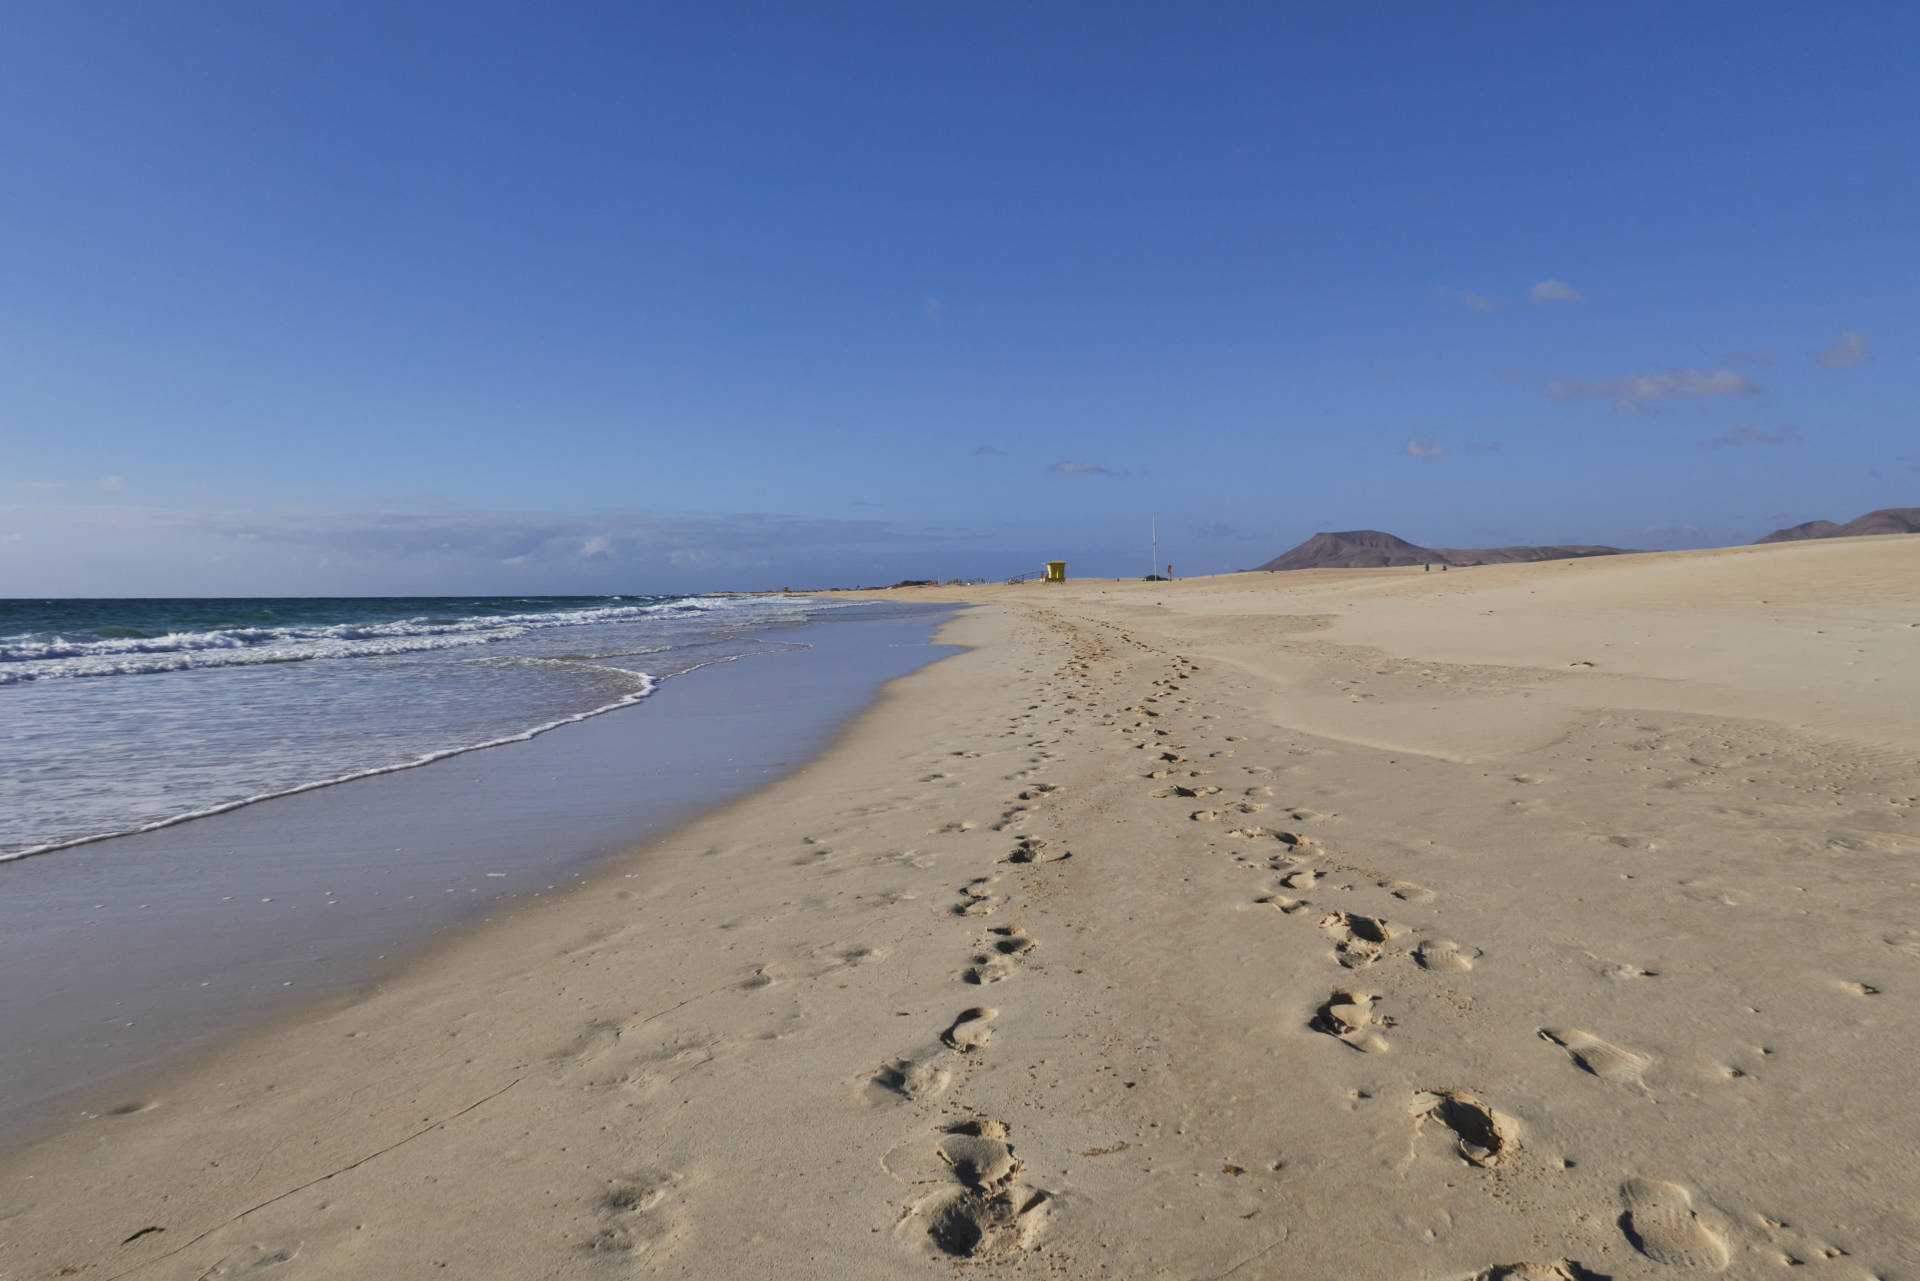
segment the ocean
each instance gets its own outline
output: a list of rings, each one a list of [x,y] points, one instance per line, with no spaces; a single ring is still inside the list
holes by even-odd
[[[0,600],[0,860],[12,860],[162,826],[346,779],[405,769],[478,748],[515,741],[642,701],[664,682],[708,666],[783,651],[794,628],[828,614],[886,612],[888,606],[816,597],[634,595],[595,597],[487,597]]]
[[[955,650],[930,642],[952,606],[823,598],[636,595],[601,597],[0,601],[0,973],[0,1084],[0,1151],[237,1030],[306,1002],[351,993],[451,931],[570,886],[688,818],[800,770],[887,682]]]

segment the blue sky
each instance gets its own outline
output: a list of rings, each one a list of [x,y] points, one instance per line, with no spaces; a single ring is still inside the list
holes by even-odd
[[[1181,574],[1261,562],[1317,530],[1376,526],[1434,546],[1586,541],[1661,547],[1748,541],[1781,524],[1920,503],[1920,437],[1913,420],[1920,177],[1911,139],[1920,12],[1903,5],[527,5],[383,4],[14,5],[0,65],[0,595],[682,590],[1005,574],[1062,555],[1078,573],[1146,573],[1148,516]]]

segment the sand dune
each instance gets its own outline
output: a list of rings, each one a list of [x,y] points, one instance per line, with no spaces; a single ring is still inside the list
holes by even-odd
[[[953,589],[983,603],[947,629],[973,650],[899,681],[828,755],[800,774],[630,857],[578,891],[521,912],[410,968],[368,998],[258,1034],[14,1159],[0,1174],[0,1274],[171,1277],[579,1276],[906,1277],[988,1260],[1007,1276],[1517,1278],[1920,1275],[1919,1021],[1920,540],[1864,539],[1457,570],[1316,571],[1195,581]]]

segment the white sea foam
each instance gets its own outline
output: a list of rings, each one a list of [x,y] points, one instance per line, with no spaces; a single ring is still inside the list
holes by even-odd
[[[532,739],[542,733],[636,704],[659,688],[657,679],[646,673],[614,668],[599,669],[636,682],[637,686],[619,698],[598,707],[543,723],[513,734],[427,753],[401,762],[357,770],[287,788],[253,795],[115,831],[101,832],[12,851],[0,851],[0,862],[9,862],[137,832],[147,832],[238,809],[263,801],[312,791],[354,780],[416,768],[468,752]]]
[[[684,598],[642,606],[622,606],[438,620],[426,617],[305,627],[242,627],[144,637],[112,637],[76,640],[55,636],[0,636],[0,686],[47,679],[139,675],[199,669],[404,654],[505,641],[553,628],[721,613],[742,614],[742,622],[767,622],[854,603],[799,597]]]
[[[399,620],[293,623],[161,636],[28,633],[17,624],[0,638],[0,737],[0,862],[227,812],[263,800],[413,767],[489,746],[514,742],[639,702],[662,682],[713,663],[796,648],[777,637],[783,627],[865,602],[809,597],[603,598],[588,608],[484,616],[427,600],[404,604],[418,616]],[[79,679],[210,668],[194,678],[126,681]]]

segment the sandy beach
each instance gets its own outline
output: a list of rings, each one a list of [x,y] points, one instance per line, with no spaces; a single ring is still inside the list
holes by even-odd
[[[1423,572],[1398,569],[921,590],[914,599],[973,602],[939,637],[968,650],[900,679],[813,764],[431,954],[368,993],[245,1036],[174,1076],[100,1101],[96,1114],[0,1166],[0,1278],[904,1277],[984,1263],[1005,1276],[1168,1278],[1653,1278],[1691,1273],[1920,1278],[1920,877],[1920,537],[1885,537]]]

